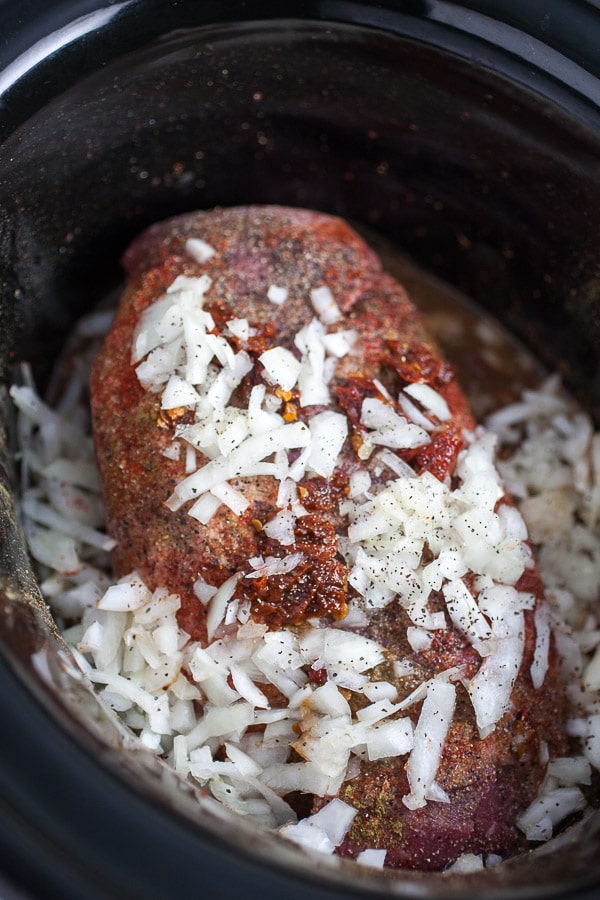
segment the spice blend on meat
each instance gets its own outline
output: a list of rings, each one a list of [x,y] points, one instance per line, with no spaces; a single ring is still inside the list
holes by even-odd
[[[463,394],[403,288],[382,270],[378,258],[343,221],[323,214],[277,207],[248,207],[191,214],[151,227],[125,254],[129,284],[91,376],[94,433],[115,573],[120,580],[88,612],[77,646],[95,660],[88,672],[127,714],[144,710],[143,740],[232,808],[254,817],[300,843],[378,866],[442,869],[468,854],[494,861],[552,833],[552,827],[586,803],[577,783],[589,781],[589,762],[573,755],[567,725],[569,710],[555,639],[556,612],[547,604],[525,524],[497,474],[495,436],[475,424]],[[544,791],[551,765],[566,770],[553,783],[555,810],[547,808]]]

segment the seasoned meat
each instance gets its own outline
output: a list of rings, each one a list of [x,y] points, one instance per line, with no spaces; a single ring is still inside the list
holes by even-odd
[[[529,673],[535,646],[532,617],[527,614],[525,652],[512,694],[512,708],[506,712],[493,732],[481,741],[466,694],[459,689],[453,722],[447,736],[436,780],[450,797],[450,803],[429,802],[425,807],[412,810],[403,806],[402,799],[409,791],[405,766],[398,759],[363,763],[358,777],[344,784],[338,796],[361,810],[339,852],[353,858],[365,847],[387,848],[386,866],[430,870],[442,869],[463,853],[511,855],[526,845],[515,823],[518,813],[535,797],[544,769],[540,757],[546,744],[552,758],[568,753],[564,729],[566,710],[564,689],[560,679],[558,657],[554,648],[542,690],[534,690]],[[406,615],[394,603],[372,618],[367,632],[402,658],[417,658],[421,677],[432,676],[442,666],[463,665],[473,675],[481,662],[472,647],[455,631],[439,632],[428,650],[413,655],[406,641]],[[535,591],[541,602],[539,575],[527,573],[518,588]]]
[[[140,313],[166,290],[176,276],[207,274],[213,279],[210,308],[216,316],[232,311],[236,316],[247,317],[259,332],[259,350],[274,343],[292,349],[295,334],[315,316],[309,297],[311,288],[325,282],[340,299],[344,328],[353,328],[361,335],[354,352],[341,360],[333,380],[349,419],[357,420],[356,406],[365,396],[377,394],[373,378],[393,389],[405,367],[408,380],[428,379],[437,384],[451,406],[453,420],[438,432],[420,465],[440,475],[449,470],[462,443],[459,431],[474,426],[466,402],[447,366],[435,369],[440,353],[427,338],[421,318],[401,286],[382,272],[377,257],[342,220],[307,211],[248,207],[188,215],[152,227],[127,250],[124,263],[130,279],[114,325],[95,364],[92,377],[92,406],[95,437],[110,534],[119,542],[113,559],[117,576],[137,568],[151,586],[166,584],[182,595],[181,625],[193,636],[205,639],[204,609],[190,589],[199,571],[210,584],[221,584],[264,547],[255,525],[274,511],[277,488],[274,478],[240,479],[235,482],[253,502],[240,518],[223,506],[206,527],[190,518],[184,509],[172,512],[163,504],[182,477],[183,462],[167,460],[159,454],[171,441],[172,427],[161,412],[157,395],[143,391],[131,362],[131,345]],[[217,253],[199,265],[184,250],[190,236],[205,240]],[[281,283],[288,289],[288,300],[279,308],[266,298],[270,285]],[[342,467],[349,473],[357,465],[351,445],[345,446]]]
[[[274,207],[247,207],[190,214],[156,225],[135,241],[123,258],[129,279],[114,325],[95,364],[92,379],[92,405],[95,439],[110,533],[117,541],[113,565],[118,576],[136,569],[152,589],[164,585],[181,596],[180,625],[194,638],[207,643],[206,607],[193,590],[198,576],[217,587],[239,572],[250,572],[248,560],[297,554],[295,567],[272,576],[242,578],[235,587],[236,597],[249,604],[253,618],[275,630],[283,626],[300,627],[310,618],[343,623],[349,604],[359,596],[348,580],[349,566],[337,544],[349,527],[339,502],[347,498],[351,476],[365,470],[374,491],[392,476],[367,449],[363,411],[367,400],[398,412],[394,397],[407,385],[427,385],[447,404],[448,414],[435,419],[424,444],[395,450],[398,460],[418,475],[428,471],[441,482],[451,483],[465,434],[476,428],[465,398],[404,289],[382,270],[378,258],[344,221],[320,213]],[[296,337],[315,317],[314,289],[326,285],[337,305],[329,319],[328,333],[353,333],[352,348],[339,358],[328,383],[329,401],[303,406],[297,389],[279,391],[285,422],[305,422],[326,408],[345,415],[349,430],[330,477],[303,474],[297,489],[305,512],[295,521],[293,542],[283,547],[264,528],[277,515],[279,482],[273,475],[231,475],[229,485],[242,493],[249,505],[239,514],[222,504],[205,524],[190,516],[185,505],[165,504],[185,477],[185,458],[165,456],[176,432],[187,424],[186,408],[161,409],[160,393],[142,388],[132,361],[132,346],[142,312],[166,292],[177,276],[198,277],[205,274],[212,280],[204,302],[218,336],[233,317],[250,322],[250,334],[229,335],[228,340],[255,359],[276,345],[298,356]],[[567,752],[562,730],[566,708],[553,647],[543,686],[534,689],[530,674],[536,643],[533,609],[526,609],[524,651],[510,706],[491,733],[481,739],[465,684],[478,670],[482,659],[462,631],[449,621],[426,648],[415,650],[406,635],[412,623],[405,607],[397,599],[368,611],[367,621],[352,627],[386,647],[390,661],[382,666],[382,679],[397,684],[401,697],[442,670],[461,667],[456,689],[457,702],[435,781],[446,797],[411,810],[402,800],[410,791],[405,756],[361,762],[358,772],[342,785],[339,796],[359,811],[339,853],[352,857],[365,848],[388,848],[387,866],[441,869],[463,852],[513,852],[520,843],[514,819],[533,799],[543,774],[542,749],[554,756]],[[542,602],[542,588],[535,566],[528,567],[515,588],[535,595],[535,608]],[[256,381],[256,366],[235,388],[230,403],[245,409]],[[399,678],[393,667],[394,658],[410,662],[412,676]],[[286,289],[288,298],[281,305],[269,299],[273,286]],[[437,591],[430,602],[433,610],[444,611],[443,596]],[[419,703],[406,712],[417,722]],[[210,461],[198,452],[198,467]],[[315,797],[314,810],[324,802]]]

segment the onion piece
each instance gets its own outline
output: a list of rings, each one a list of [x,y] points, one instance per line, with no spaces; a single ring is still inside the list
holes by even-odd
[[[450,617],[456,628],[464,634],[481,656],[488,655],[493,647],[489,642],[492,636],[492,629],[479,608],[473,596],[461,579],[453,579],[444,585],[442,590]]]
[[[287,300],[288,294],[288,289],[284,287],[271,284],[267,291],[267,297],[274,305],[281,306]]]
[[[536,634],[536,641],[533,660],[530,669],[530,673],[533,685],[535,689],[539,689],[543,684],[549,665],[549,655],[551,631],[550,624],[550,610],[545,602],[537,607],[534,614],[534,619]],[[600,687],[600,682],[599,682],[596,689]]]
[[[196,263],[203,263],[215,255],[215,248],[203,240],[198,238],[190,238],[186,240],[185,247],[186,252]]]
[[[324,335],[323,340],[327,353],[337,358],[342,358],[348,354],[354,346],[358,338],[358,333],[354,330],[343,330]]]
[[[280,346],[276,346],[264,352],[259,356],[259,360],[264,367],[267,374],[272,383],[280,385],[284,391],[291,391],[296,384],[301,368],[301,362],[290,351],[285,348]]]
[[[431,386],[421,382],[415,382],[408,385],[404,388],[404,392],[417,401],[426,409],[434,415],[441,421],[445,421],[450,418],[451,414],[447,402],[441,394],[433,389]]]
[[[342,316],[341,312],[337,304],[329,287],[326,285],[310,290],[310,297],[312,305],[320,320],[326,325],[330,325],[340,320]]]
[[[358,864],[372,868],[383,869],[385,864],[387,853],[387,849],[380,849],[368,848],[359,853],[355,860]]]
[[[235,592],[241,573],[235,573],[226,580],[218,589],[212,598],[209,603],[206,621],[207,632],[209,641],[213,638],[216,630],[224,618],[227,605]]]
[[[253,567],[254,571],[247,574],[245,577],[251,579],[287,574],[299,565],[304,559],[304,553],[298,552],[281,558],[269,556],[264,561],[259,557],[259,561],[250,560],[250,563]]]
[[[137,610],[149,602],[151,598],[151,593],[138,575],[135,573],[130,576],[109,587],[103,597],[99,600],[97,605],[99,609],[116,612],[123,612]]]
[[[200,401],[200,397],[193,385],[176,375],[172,375],[169,380],[162,394],[161,403],[161,408],[168,410],[180,407],[186,407],[193,406]]]
[[[340,453],[348,433],[348,421],[344,414],[328,410],[326,410],[310,418],[309,425],[311,440],[310,451],[306,466],[324,478],[330,478],[333,473],[339,458]]]
[[[429,436],[425,430],[417,425],[408,422],[406,418],[396,413],[392,406],[378,399],[368,397],[363,400],[361,411],[361,423],[371,430],[367,439],[373,444],[377,444],[394,449],[410,449],[418,447],[430,441]]]
[[[448,682],[433,680],[429,685],[414,734],[414,747],[410,755],[407,766],[407,776],[412,793],[403,798],[403,803],[410,809],[417,809],[426,805],[427,795],[434,782],[446,737],[453,718],[456,699],[456,688]]]

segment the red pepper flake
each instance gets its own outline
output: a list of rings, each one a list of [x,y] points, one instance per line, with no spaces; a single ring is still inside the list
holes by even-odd
[[[449,425],[440,430],[433,433],[430,442],[418,451],[413,458],[412,464],[419,476],[427,470],[441,481],[454,471],[456,460],[464,444],[462,437],[457,433],[454,425]]]
[[[205,310],[210,313],[215,323],[215,326],[212,333],[219,334],[223,332],[229,320],[236,318],[235,314],[231,308],[223,301],[219,299],[212,299],[210,303],[205,305]]]
[[[194,411],[186,407],[177,407],[169,409],[161,409],[158,414],[156,422],[157,426],[163,429],[172,427],[176,424],[180,425],[193,423],[195,419]]]
[[[287,391],[283,389],[280,385],[277,385],[274,392],[275,396],[287,403],[291,400],[293,395],[291,391]]]
[[[330,615],[336,619],[343,619],[347,613],[347,575],[345,565],[337,559],[337,537],[332,524],[320,516],[308,515],[298,520],[295,531],[296,543],[287,549],[292,553],[304,553],[304,559],[290,573],[252,579],[241,578],[236,594],[237,598],[250,600],[253,618],[274,628],[292,624],[300,624],[310,618]]]
[[[347,491],[348,478],[342,474],[337,473],[329,480],[319,476],[306,480],[298,485],[299,494],[306,509],[310,512],[324,511],[332,508]]]
[[[320,685],[324,685],[327,681],[327,669],[323,667],[324,668],[318,668],[316,669],[311,667],[308,671],[308,680],[313,684]]]
[[[381,397],[381,393],[376,386],[371,380],[359,375],[353,375],[348,378],[346,382],[337,385],[336,390],[338,401],[353,426],[360,426],[362,404],[365,398],[370,397]]]
[[[396,340],[387,340],[386,344],[392,353],[386,357],[385,362],[392,366],[402,380],[406,383],[422,382],[437,388],[451,381],[454,376],[454,370],[449,364],[434,354],[428,345],[416,341],[410,344]]]
[[[298,411],[296,405],[290,402],[286,402],[284,407],[283,418],[285,422],[292,422],[296,420],[298,416]]]

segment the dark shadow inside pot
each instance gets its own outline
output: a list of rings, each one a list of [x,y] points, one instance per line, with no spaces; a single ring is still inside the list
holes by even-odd
[[[33,115],[0,147],[0,270],[3,372],[7,378],[15,359],[29,359],[42,386],[72,324],[120,282],[119,257],[130,239],[147,224],[185,210],[263,201],[332,211],[383,234],[425,267],[465,292],[501,320],[573,388],[596,417],[600,419],[600,272],[596,238],[600,228],[600,134],[569,113],[507,78],[443,50],[390,33],[355,26],[282,21],[182,30],[102,66]],[[2,576],[6,610],[0,628],[6,656],[65,728],[112,772],[124,765],[132,782],[199,831],[203,852],[224,855],[245,840],[247,850],[237,851],[259,867],[269,858],[279,873],[286,866],[315,891],[401,892],[409,896],[556,896],[600,879],[597,826],[590,821],[526,858],[471,876],[407,876],[392,886],[386,874],[356,877],[343,867],[325,863],[315,880],[313,863],[238,824],[223,821],[211,806],[199,814],[195,799],[140,753],[125,751],[127,741],[79,685],[36,593],[6,489],[12,477],[4,472]]]

